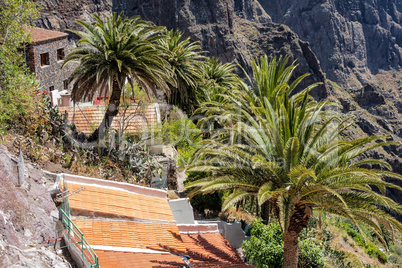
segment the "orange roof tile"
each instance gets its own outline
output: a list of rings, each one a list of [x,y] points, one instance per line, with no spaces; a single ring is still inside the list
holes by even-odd
[[[28,26],[24,26],[25,31],[31,33],[32,35],[32,42],[34,43],[38,43],[54,39],[57,39],[62,37],[66,37],[69,35],[67,33],[52,30],[42,29],[44,28],[39,28]]]
[[[165,251],[178,254],[186,254],[186,248],[181,239],[178,228],[175,224],[161,224],[126,221],[105,221],[99,220],[73,219],[74,222],[83,233],[86,239],[90,245],[99,245],[117,247],[126,247],[140,249],[145,249],[161,251]]]
[[[130,105],[127,109],[121,108],[119,110],[119,114],[113,119],[112,128],[119,130],[124,129],[126,133],[134,133],[147,131],[155,128],[157,124],[157,113],[154,105],[150,105],[138,108],[138,105]],[[100,124],[105,113],[106,106],[92,106],[88,107],[60,107],[59,109],[61,113],[67,112],[69,121],[75,124],[78,130],[79,130],[86,134],[92,133]]]
[[[191,263],[195,265],[195,267],[249,267],[240,258],[235,250],[223,236],[219,233],[213,233],[211,234],[181,234],[182,239],[187,248],[187,252],[191,259],[190,258]]]
[[[120,189],[110,187],[110,188],[85,184],[73,183],[69,181],[67,183],[67,187],[70,193],[83,188],[85,189],[69,196],[69,203],[73,216],[76,212],[83,211],[97,212],[104,214],[115,215],[145,220],[168,222],[175,222],[167,199],[135,193]]]
[[[95,250],[95,253],[98,255],[100,267],[105,268],[118,268],[122,267],[127,268],[127,267],[144,268],[158,267],[161,268],[170,268],[187,267],[184,261],[179,256],[175,255],[166,254],[144,253],[118,252],[113,251]]]

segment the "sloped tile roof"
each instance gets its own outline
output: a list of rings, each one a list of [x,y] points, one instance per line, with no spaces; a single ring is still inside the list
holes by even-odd
[[[32,37],[32,42],[34,43],[38,43],[50,40],[57,39],[62,37],[66,37],[69,35],[67,33],[52,30],[42,29],[44,28],[39,28],[28,26],[24,26],[25,31],[31,33]]]
[[[150,268],[154,267],[163,268],[176,268],[187,267],[184,261],[178,255],[164,254],[135,253],[127,252],[115,252],[111,251],[95,250],[96,255],[97,254],[102,268],[126,268],[130,267],[141,268]]]
[[[166,251],[178,254],[186,254],[186,248],[181,239],[178,228],[175,224],[163,224],[147,223],[127,221],[108,221],[100,220],[74,219],[73,221],[84,234],[86,239],[90,245],[100,245],[118,247],[127,247],[139,249],[145,249],[161,251]]]
[[[115,215],[138,219],[147,220],[167,222],[175,223],[167,198],[161,198],[130,192],[122,189],[114,188],[67,182],[67,187],[71,193],[82,188],[85,188],[69,197],[69,204],[74,216],[74,210],[80,211],[80,210],[100,213],[104,214]]]
[[[191,259],[191,263],[196,267],[250,267],[243,262],[235,250],[223,236],[219,233],[205,233],[203,234],[181,234],[182,239],[187,248],[187,252]]]
[[[112,128],[119,130],[124,129],[126,133],[134,133],[151,131],[157,127],[157,112],[154,103],[143,107],[138,107],[138,105],[133,105],[126,107],[120,107],[118,115],[113,119]],[[86,134],[92,133],[101,123],[106,110],[106,106],[91,106],[87,107],[60,107],[59,109],[61,113],[68,112],[68,120],[76,125],[77,129]]]
[[[128,184],[64,174],[64,179],[70,194],[76,192],[69,196],[69,202],[74,222],[83,233],[85,238],[98,256],[101,268],[136,267],[188,267],[180,255],[190,255],[190,264],[194,267],[247,267],[227,240],[218,232],[216,224],[208,225],[196,225],[192,226],[182,225],[177,226],[167,200],[165,191],[137,186]],[[87,218],[82,211],[89,211]],[[101,217],[96,218],[98,212]]]

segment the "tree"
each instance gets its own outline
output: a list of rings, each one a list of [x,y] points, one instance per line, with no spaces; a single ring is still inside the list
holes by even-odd
[[[101,124],[97,130],[91,135],[90,140],[94,140],[103,137],[105,128],[109,128],[113,119],[117,114],[126,81],[132,85],[136,83],[149,94],[156,93],[156,88],[162,89],[169,95],[168,81],[171,81],[171,72],[169,64],[161,57],[162,53],[155,45],[156,41],[162,38],[163,27],[156,27],[153,23],[141,20],[137,17],[123,19],[123,11],[118,17],[115,13],[104,21],[97,15],[93,15],[96,22],[93,24],[77,20],[80,25],[84,27],[85,31],[72,31],[81,38],[78,43],[80,46],[72,50],[65,59],[63,66],[77,60],[79,64],[69,78],[69,83],[73,82],[72,97],[74,103],[97,93],[101,95],[110,93],[108,106]]]
[[[190,38],[188,37],[182,41],[183,35],[179,30],[175,31],[171,30],[164,33],[166,37],[158,40],[158,44],[165,50],[164,57],[169,63],[173,71],[176,83],[170,85],[171,94],[168,99],[169,103],[177,106],[185,111],[189,114],[191,114],[196,106],[197,106],[195,92],[197,81],[201,79],[201,72],[198,66],[204,58],[201,54],[199,42],[190,42]]]
[[[29,42],[31,38],[30,34],[25,30],[23,26],[29,23],[31,19],[35,19],[38,15],[37,5],[31,1],[25,0],[3,0],[0,4],[0,101],[0,129],[9,125],[15,125],[15,121],[27,115],[32,115],[34,108],[34,92],[36,84],[35,77],[29,74],[27,68],[24,63],[23,47],[25,43]]]
[[[241,81],[238,76],[234,73],[236,69],[236,65],[229,63],[222,64],[217,58],[212,57],[207,59],[208,60],[199,66],[202,72],[202,81],[198,82],[197,94],[197,98],[200,103],[206,102],[217,101],[219,102],[221,99],[218,94],[224,93],[228,90],[238,87],[240,85]]]
[[[205,145],[196,152],[188,171],[210,172],[211,177],[191,183],[186,187],[195,187],[192,195],[199,193],[209,193],[222,190],[228,190],[232,192],[223,204],[223,210],[243,201],[254,200],[261,208],[262,218],[266,220],[270,209],[278,220],[284,237],[284,267],[297,267],[299,250],[298,237],[302,229],[306,227],[313,210],[335,214],[348,218],[356,225],[360,223],[366,225],[378,235],[382,234],[381,223],[391,230],[395,228],[402,231],[402,225],[387,212],[402,213],[402,206],[384,196],[387,187],[402,190],[399,186],[384,181],[386,177],[402,180],[402,176],[389,171],[390,167],[385,161],[364,158],[364,154],[375,148],[395,143],[381,141],[384,137],[376,136],[366,137],[350,141],[341,139],[343,131],[351,125],[349,118],[342,119],[332,111],[324,110],[330,103],[313,101],[308,95],[311,86],[297,93],[292,93],[300,79],[289,85],[289,80],[296,65],[292,64],[285,68],[287,58],[269,61],[263,56],[260,64],[253,62],[254,80],[251,84],[255,89],[245,88],[228,92],[223,103],[210,108],[224,127],[223,131],[218,131],[205,141]],[[374,164],[382,169],[368,169],[361,166]],[[381,190],[381,195],[375,191],[375,187]]]

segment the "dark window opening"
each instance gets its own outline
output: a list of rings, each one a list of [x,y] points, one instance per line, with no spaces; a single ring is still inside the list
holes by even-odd
[[[66,90],[68,89],[68,80],[64,80],[63,83],[65,91]]]
[[[58,49],[57,52],[57,60],[59,61],[64,60],[64,56],[65,56],[64,52],[64,48],[60,48],[62,49]]]
[[[41,60],[41,66],[48,66],[50,64],[49,59],[49,53],[42,53],[44,54],[40,54]]]

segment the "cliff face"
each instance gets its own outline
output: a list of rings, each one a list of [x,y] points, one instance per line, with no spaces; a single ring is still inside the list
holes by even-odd
[[[170,29],[177,28],[181,30],[194,41],[200,41],[204,50],[208,51],[208,55],[218,57],[224,62],[234,62],[243,65],[246,70],[250,70],[251,57],[266,54],[271,55],[290,54],[293,61],[297,59],[300,66],[298,70],[299,74],[309,72],[313,74],[304,83],[320,82],[325,83],[314,91],[315,96],[322,98],[328,96],[324,77],[317,59],[307,43],[303,42],[286,26],[272,23],[270,18],[256,0],[230,0],[226,1],[206,0],[151,0],[147,1],[109,0],[87,0],[75,1],[69,0],[65,1],[57,0],[37,0],[43,7],[41,18],[35,22],[36,26],[59,30],[77,29],[76,19],[91,20],[90,14],[97,12],[103,15],[109,15],[112,11],[119,12],[124,11],[127,16],[140,15],[142,19],[153,21],[157,25],[163,25]]]
[[[370,81],[369,73],[377,74],[380,70],[399,69],[402,65],[402,28],[401,24],[402,16],[402,0],[385,0],[381,1],[373,0],[282,0],[258,0],[274,22],[286,24],[304,40],[309,41],[313,50],[320,61],[323,70],[327,73],[327,77],[344,87],[355,87],[358,81],[363,85]],[[357,81],[350,79],[356,77]]]
[[[16,162],[16,158],[7,149],[4,145],[0,145],[0,228],[0,267],[30,267],[34,268],[49,267],[67,268],[71,267],[64,258],[60,251],[52,247],[55,243],[47,242],[58,238],[57,229],[62,228],[55,223],[58,221],[59,213],[49,193],[49,187],[52,183],[45,175],[42,170],[29,164],[25,164],[25,180],[21,187],[17,187],[18,181],[18,174]]]
[[[367,135],[388,135],[390,140],[402,142],[402,75],[400,71],[402,66],[402,0],[396,0],[260,0],[260,4],[270,16],[274,22],[286,24],[302,39],[309,42],[312,50],[316,55],[327,78],[334,82],[328,81],[330,94],[340,102],[344,114],[355,118],[358,126],[348,135],[356,137]],[[390,146],[372,153],[374,157],[388,161],[392,166],[395,172],[402,174],[402,146]],[[390,191],[390,195],[402,203],[401,195],[396,191]]]
[[[299,74],[309,72],[313,74],[305,83],[323,82],[324,84],[313,93],[318,97],[323,98],[327,96],[327,91],[324,77],[317,59],[307,43],[303,42],[286,26],[272,23],[271,19],[256,0],[230,0],[226,1],[206,0],[165,0],[135,1],[113,0],[113,10],[117,12],[124,11],[128,16],[139,15],[144,19],[153,21],[156,25],[163,25],[169,28],[179,28],[194,41],[201,41],[204,50],[208,51],[210,56],[215,56],[226,62],[235,62],[244,66],[246,70],[250,71],[251,58],[265,54],[272,55],[281,55],[286,54],[291,55],[291,60],[297,60],[301,67],[298,70]]]
[[[74,30],[81,29],[79,25],[74,21],[78,19],[86,21],[91,21],[93,12],[102,15],[109,15],[112,11],[112,0],[42,0],[32,0],[42,6],[40,18],[33,22],[38,27],[55,30],[64,31],[73,29]]]

